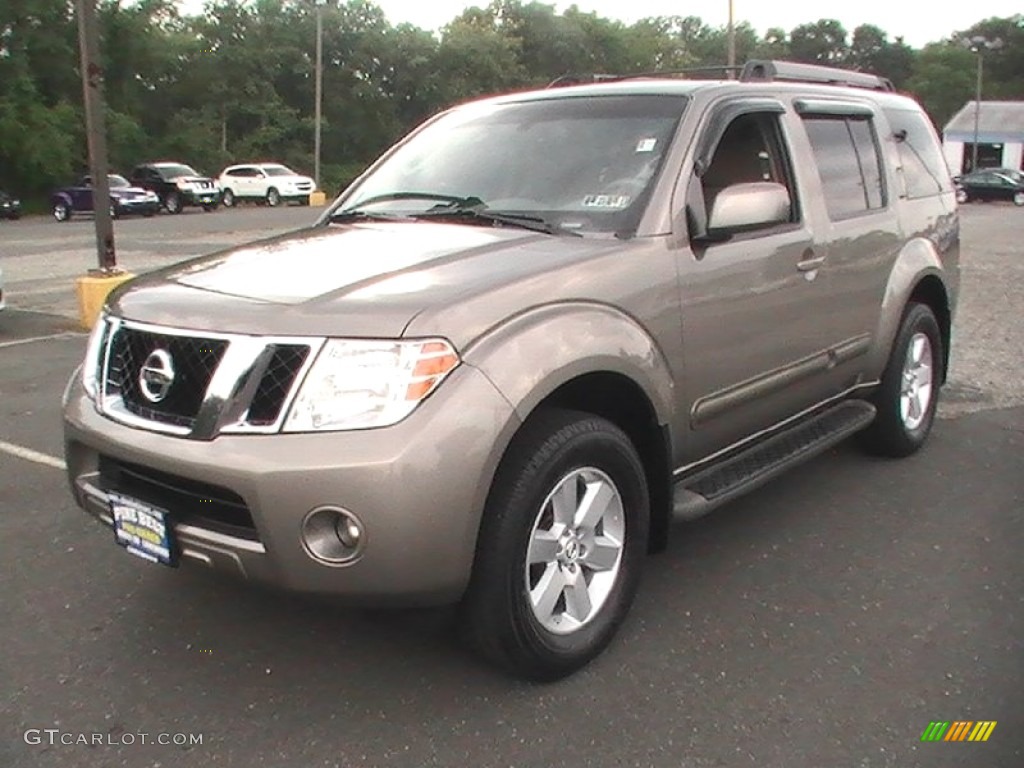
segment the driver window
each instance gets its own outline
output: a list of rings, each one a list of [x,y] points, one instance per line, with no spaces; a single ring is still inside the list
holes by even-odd
[[[735,184],[768,181],[784,185],[790,193],[791,206],[790,221],[797,220],[794,189],[789,180],[788,165],[785,157],[776,115],[767,113],[749,113],[738,116],[729,124],[717,146],[707,169],[700,179],[706,211],[711,213],[716,198],[722,190]]]

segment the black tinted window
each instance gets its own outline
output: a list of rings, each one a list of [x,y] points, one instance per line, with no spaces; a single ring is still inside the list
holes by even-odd
[[[912,199],[930,196],[951,190],[951,177],[933,129],[926,117],[919,113],[907,110],[891,110],[886,113],[892,128],[901,162],[905,196]]]
[[[804,121],[816,160],[830,218],[838,219],[883,207],[885,203],[881,169],[871,120],[857,116],[810,116]]]

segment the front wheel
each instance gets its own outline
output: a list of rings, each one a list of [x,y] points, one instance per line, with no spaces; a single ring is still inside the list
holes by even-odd
[[[863,444],[868,451],[877,455],[896,457],[905,457],[919,450],[928,437],[934,421],[944,363],[943,341],[934,313],[927,305],[915,303],[909,305],[904,315],[879,387],[873,398],[877,411],[877,416],[871,426],[862,433]]]
[[[233,207],[236,203],[236,197],[231,189],[225,189],[223,193],[222,200],[223,205],[228,208]]]
[[[471,582],[462,607],[462,625],[467,638],[484,657],[529,680],[546,681],[560,679],[585,665],[604,650],[623,621],[633,601],[647,549],[649,518],[649,494],[641,461],[630,439],[613,423],[590,414],[561,410],[545,410],[532,417],[516,436],[500,466],[485,509]]]
[[[164,204],[167,211],[172,214],[180,214],[183,209],[183,204],[181,196],[176,192],[170,192],[165,199]]]
[[[70,220],[71,216],[71,209],[69,205],[63,202],[58,202],[53,205],[52,214],[55,220],[59,222],[65,222]]]
[[[956,199],[958,203],[963,204],[969,202],[969,196],[966,190],[962,189],[956,189]]]
[[[1013,203],[1017,206],[1024,206],[1024,192],[1016,192],[1013,197]]]

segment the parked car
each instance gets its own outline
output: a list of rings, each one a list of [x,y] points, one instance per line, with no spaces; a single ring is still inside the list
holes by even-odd
[[[976,200],[985,201],[1007,200],[1018,206],[1024,206],[1024,172],[1010,168],[990,168],[963,175],[956,179],[957,199],[961,204]]]
[[[225,168],[220,175],[218,180],[223,192],[223,203],[227,208],[235,205],[237,201],[247,200],[264,202],[270,206],[276,206],[283,202],[291,201],[308,204],[310,195],[315,189],[315,183],[312,178],[300,174],[281,164],[275,163],[259,163],[235,165]]]
[[[435,115],[385,154],[310,227],[140,276],[115,290],[91,335],[83,364],[68,384],[63,409],[67,471],[77,503],[104,524],[130,553],[165,566],[185,562],[298,591],[379,603],[459,604],[463,634],[484,656],[529,679],[550,680],[569,674],[601,653],[627,616],[648,552],[666,547],[670,521],[701,516],[855,434],[871,453],[900,458],[921,450],[931,431],[946,367],[959,281],[959,222],[954,190],[936,133],[922,107],[876,76],[810,65],[752,61],[735,80],[632,78],[489,98]]]
[[[6,308],[6,298],[4,292],[4,288],[3,271],[1,266],[0,269],[0,312]]]
[[[21,203],[19,199],[11,196],[6,191],[0,190],[0,218],[4,218],[10,220],[14,220],[19,218],[21,214]]]
[[[220,200],[220,190],[216,181],[199,173],[190,166],[175,162],[158,162],[138,165],[133,170],[130,177],[133,184],[155,192],[159,197],[162,205],[169,213],[178,214],[187,206],[200,206],[206,211],[213,211],[218,207]]]
[[[152,216],[160,210],[159,198],[153,192],[131,185],[124,177],[114,174],[108,174],[110,215],[115,218],[125,215],[140,214],[147,217]],[[91,176],[85,175],[76,184],[56,190],[51,197],[52,216],[59,222],[69,221],[75,213],[94,213],[94,200]]]

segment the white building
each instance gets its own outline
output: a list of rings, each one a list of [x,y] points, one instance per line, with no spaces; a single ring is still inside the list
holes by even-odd
[[[978,167],[1004,167],[1024,169],[1024,101],[980,101],[980,111],[975,109],[978,102],[970,101],[948,122],[943,131],[943,147],[946,160],[954,175],[971,170],[977,118]]]

